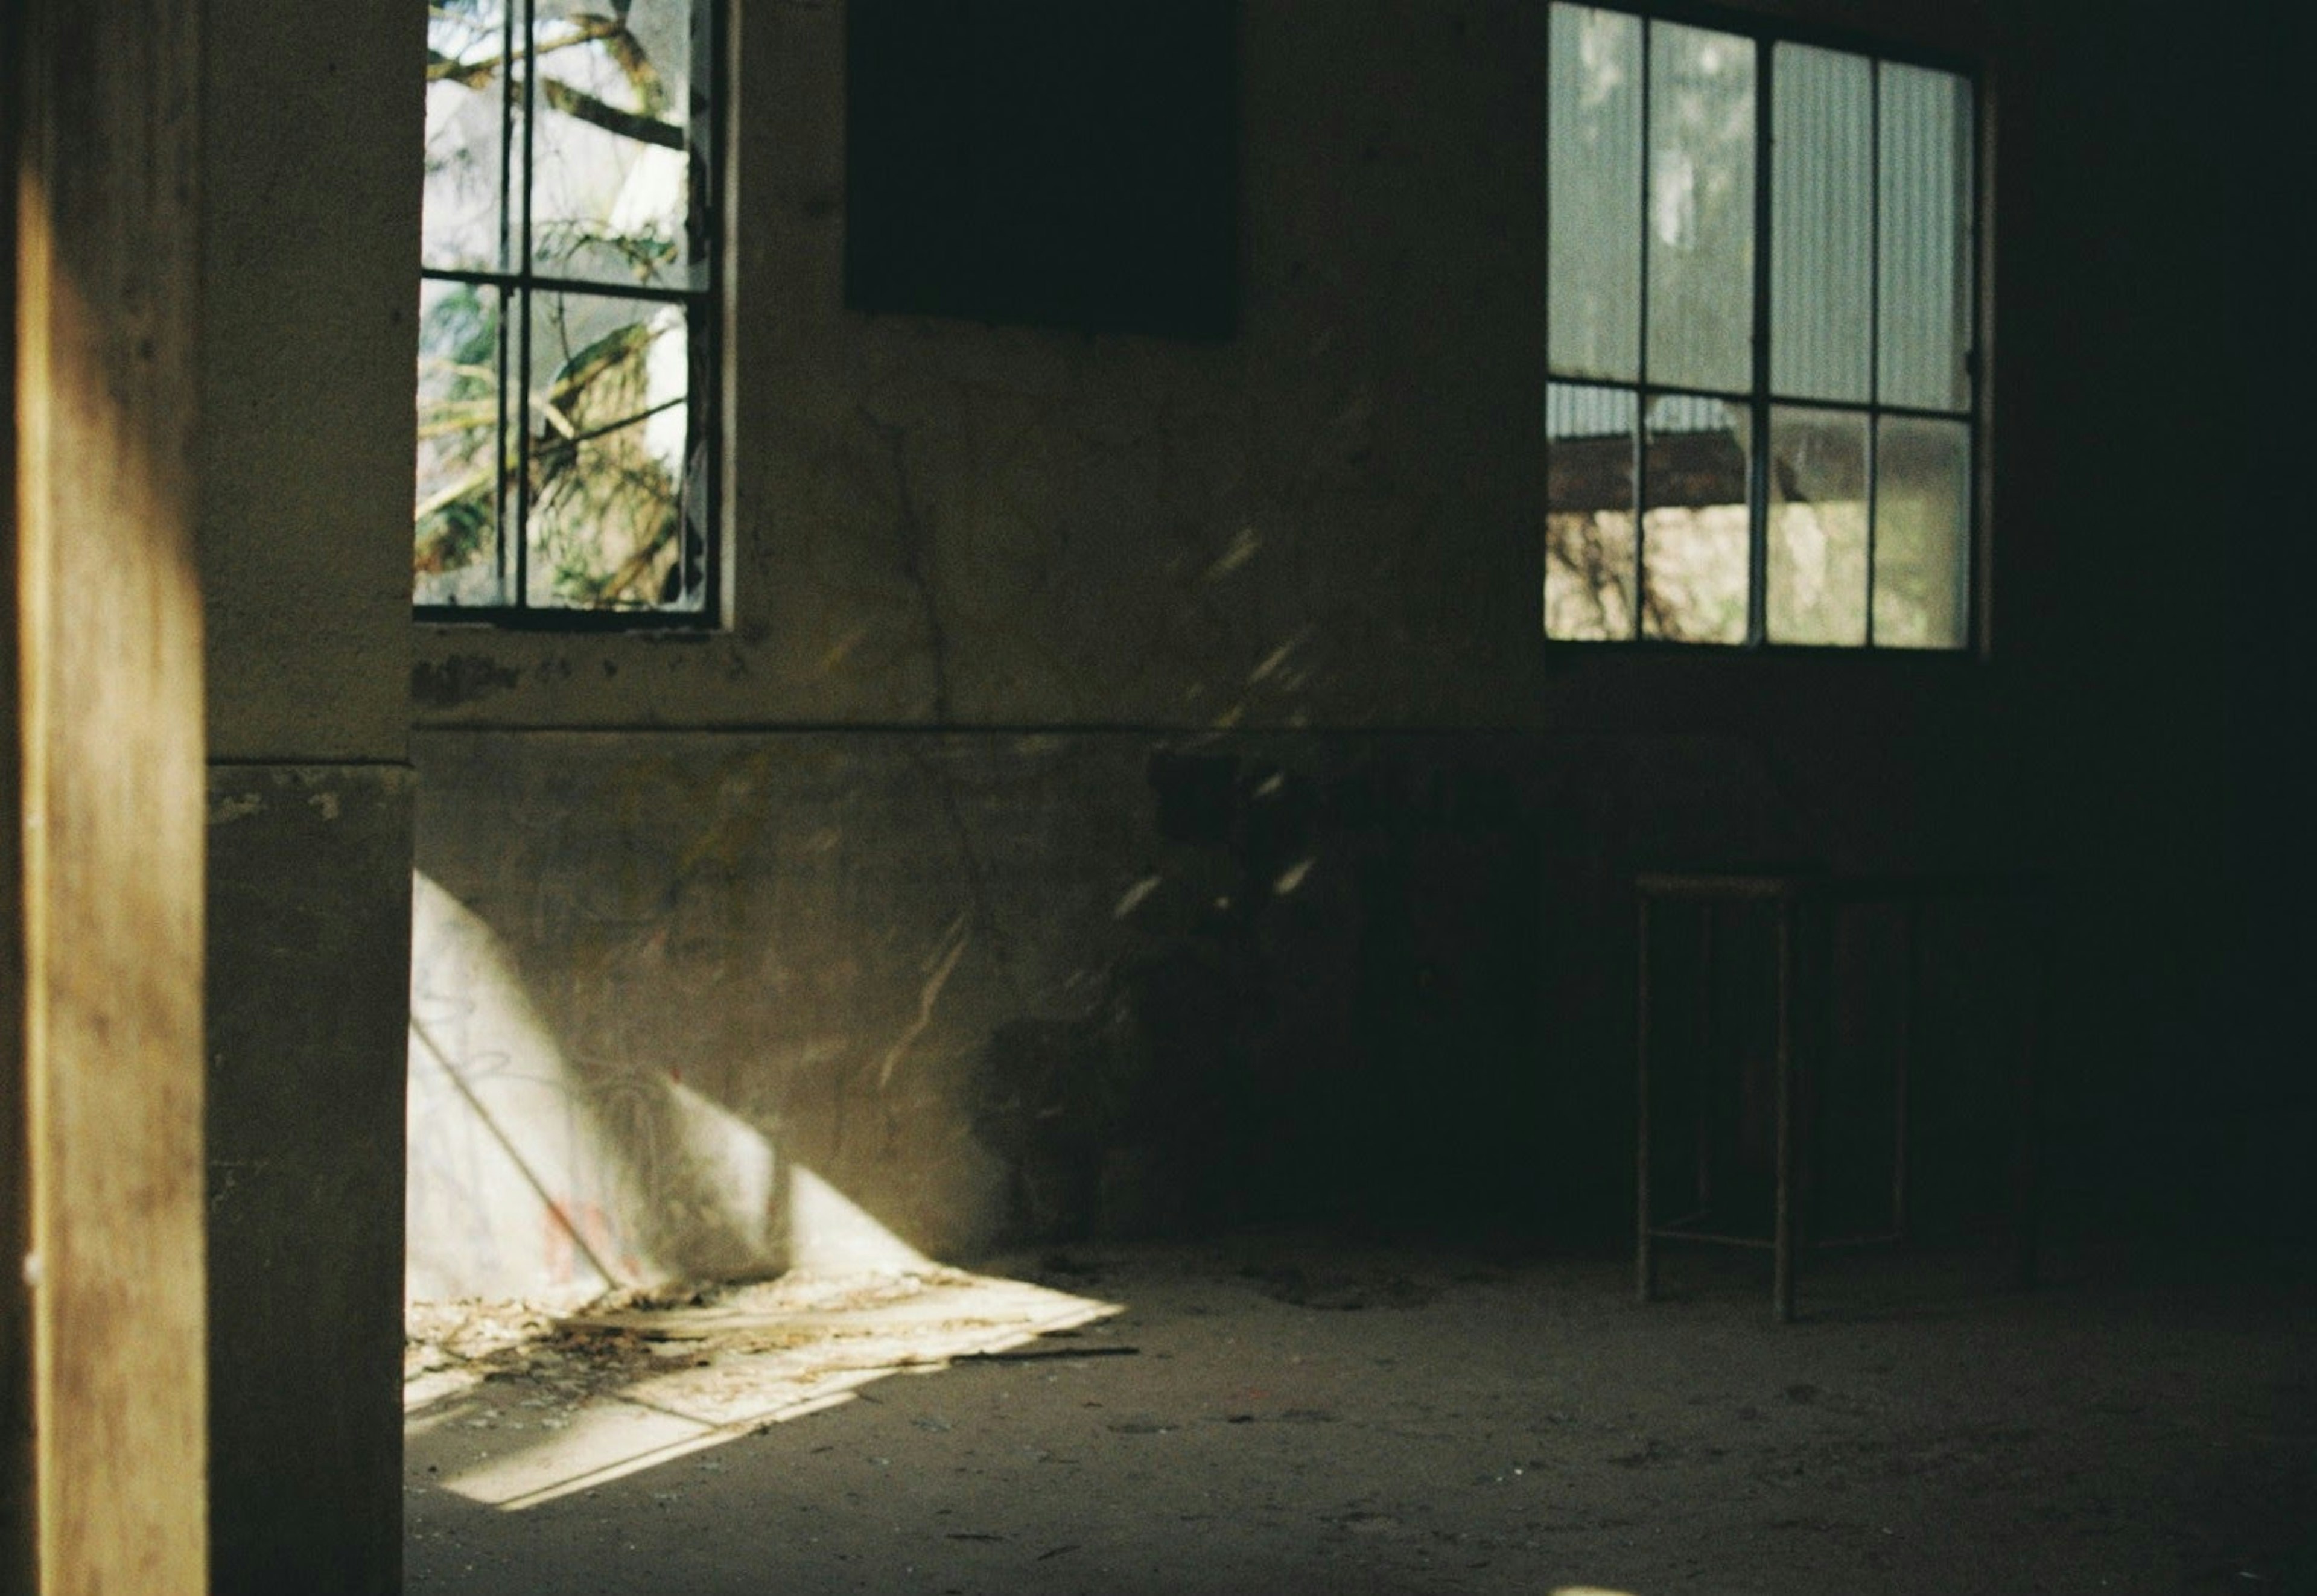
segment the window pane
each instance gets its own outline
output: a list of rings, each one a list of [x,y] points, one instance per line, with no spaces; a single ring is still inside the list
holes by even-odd
[[[1970,326],[1972,144],[1971,85],[1957,75],[1885,62],[1879,68],[1880,305],[1878,397],[1883,403],[1958,410],[1969,403],[1965,365]]]
[[[704,597],[698,567],[702,541],[694,525],[702,485],[693,480],[702,452],[693,426],[688,319],[683,306],[585,295],[536,294],[532,323],[527,600],[536,605],[596,608],[697,608]]]
[[[1773,79],[1773,165],[1771,199],[1771,354],[1773,391],[1798,397],[1864,402],[1869,398],[1869,335],[1873,229],[1871,70],[1865,57],[1782,44],[1776,49]]]
[[[703,261],[692,206],[691,161],[693,9],[689,0],[633,0],[630,5],[604,7],[590,0],[538,0],[533,31],[536,74],[532,193],[532,269],[545,275],[676,287],[695,286]]]
[[[414,568],[414,599],[420,605],[488,605],[502,602],[498,497],[500,483],[500,293],[496,288],[430,281],[421,284]]]
[[[1742,391],[1751,385],[1755,48],[1749,39],[1686,26],[1659,23],[1651,27],[1648,225],[1648,377],[1653,383]]]
[[[429,6],[423,263],[436,268],[496,270],[503,266],[503,177],[506,17],[505,0],[437,0]]]
[[[1649,401],[1644,457],[1643,523],[1644,635],[1679,641],[1740,643],[1747,639],[1750,542],[1749,511],[1749,440],[1745,409],[1716,399],[1664,395]]]
[[[1634,636],[1634,482],[1636,396],[1627,390],[1552,384],[1547,395],[1548,498],[1544,602],[1546,635],[1559,639],[1614,640]]]
[[[1549,221],[1548,301],[1551,366],[1557,373],[1631,380],[1639,377],[1642,226],[1642,22],[1632,15],[1557,4],[1551,11],[1548,169]]]
[[[1866,641],[1866,482],[1867,421],[1864,414],[1781,408],[1771,412],[1767,555],[1766,627],[1770,641],[1793,643],[1859,645]]]
[[[1875,457],[1874,589],[1874,641],[1879,646],[1960,649],[1968,642],[1970,444],[1967,425],[1958,422],[1885,416],[1879,421]]]

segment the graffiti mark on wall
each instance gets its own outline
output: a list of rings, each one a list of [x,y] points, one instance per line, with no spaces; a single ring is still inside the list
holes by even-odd
[[[773,1273],[781,1264],[782,1205],[773,1147],[762,1134],[655,1067],[610,1071],[579,1054],[545,1018],[490,928],[424,874],[415,881],[410,1070],[407,1292],[415,1297],[488,1296],[585,1297],[613,1287]]]

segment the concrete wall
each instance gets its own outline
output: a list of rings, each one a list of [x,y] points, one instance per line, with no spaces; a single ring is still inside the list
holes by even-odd
[[[205,533],[215,758],[212,1187],[220,1588],[392,1583],[377,1513],[390,1444],[391,1281],[373,1250],[399,1196],[374,1156],[399,1118],[405,718],[418,717],[419,868],[500,946],[588,1104],[634,1080],[693,1094],[929,1248],[967,1251],[1006,1227],[1136,1229],[1279,1212],[1582,1233],[1612,1228],[1625,1199],[1627,870],[1643,860],[2046,863],[2079,882],[2051,1110],[2089,1193],[2157,1191],[2278,1195],[2259,1134],[2305,1108],[2214,1027],[2229,973],[2211,927],[2241,922],[2223,830],[2256,763],[2214,707],[2269,679],[2262,655],[2228,652],[2236,577],[2268,530],[2248,514],[2239,416],[2180,396],[2246,392],[2250,340],[2213,313],[2234,279],[2229,126],[2210,111],[2247,40],[2178,35],[2155,9],[2014,5],[1985,25],[1998,119],[1993,652],[1985,659],[1674,658],[1543,648],[1535,623],[1541,495],[1541,13],[1493,0],[1248,1],[1244,22],[1242,331],[1207,346],[852,315],[842,309],[841,7],[755,7],[737,29],[732,628],[706,640],[423,630],[413,659],[403,604],[420,44],[413,18],[245,6],[213,17]],[[293,1472],[264,1469],[292,1414],[344,1443]],[[297,1294],[338,1304],[348,1329],[321,1338]]]
[[[408,6],[318,7],[268,1],[206,8],[201,558],[208,641],[210,802],[208,1143],[213,1587],[221,1592],[399,1592],[400,1154],[412,783],[407,761],[407,566],[424,19]]]
[[[1002,1236],[1149,1233],[1272,1217],[1492,1229],[1516,1236],[1594,1234],[1624,1220],[1630,1153],[1631,870],[1651,859],[1812,855],[1857,866],[1985,856],[2003,846],[2008,815],[1938,769],[1901,768],[1853,740],[1834,755],[1731,737],[1549,737],[1529,733],[742,732],[419,734],[422,879],[489,935],[487,956],[423,954],[413,1001],[435,1032],[413,1045],[414,1076],[554,1082],[593,1122],[577,1163],[564,1114],[512,1107],[499,1116],[554,1173],[556,1202],[583,1210],[592,1187],[648,1180],[684,1154],[658,1104],[669,1080],[721,1107],[926,1252],[967,1256]],[[444,1161],[488,1162],[494,1129],[414,1123],[413,1208],[451,1204]],[[573,1249],[552,1233],[501,1264],[503,1281]],[[545,1041],[510,1045],[507,1015],[531,1016]],[[1794,801],[1832,786],[1849,801],[1822,811]],[[650,1224],[649,1215],[614,1213],[614,1232]]]
[[[2248,417],[2287,395],[2241,306],[2266,196],[2232,85],[2275,42],[2152,6],[1876,7],[1874,25],[1985,48],[1996,103],[1994,649],[1987,659],[1675,658],[1543,647],[1536,623],[1540,516],[1542,8],[1499,0],[1248,0],[1244,19],[1242,331],[1219,345],[1083,337],[843,311],[842,6],[737,6],[731,628],[704,640],[423,629],[413,645],[405,606],[422,37],[416,11],[263,4],[210,8],[203,542],[210,666],[213,1433],[219,1589],[395,1589],[393,1306],[410,810],[404,731],[416,716],[420,870],[505,955],[613,1156],[649,1166],[650,1116],[596,1114],[622,1080],[684,1092],[933,1248],[967,1250],[1006,1227],[1137,1229],[1276,1212],[1589,1234],[1615,1224],[1627,1180],[1627,869],[1646,859],[2053,864],[2077,881],[2050,1108],[2087,1202],[2284,1199],[2308,1101],[2227,1018],[2266,1009],[2232,969],[2286,910],[2245,910],[2300,815],[2274,794],[2267,753],[2295,708],[2242,574],[2277,572]]]
[[[623,1008],[584,1018],[647,1045],[603,1048],[591,1032],[548,1018],[574,1012],[560,981],[532,988],[490,924],[428,876],[415,879],[409,1004],[408,1182],[404,1279],[413,1301],[493,1296],[577,1303],[617,1288],[679,1280],[768,1277],[785,1268],[786,1166],[765,1133],[684,1083],[681,1063],[665,1063],[651,1044],[674,1038],[634,1030],[635,1016]],[[537,906],[542,920],[553,919],[554,890],[545,883],[508,884],[517,912]],[[604,986],[599,976],[578,983],[590,992]],[[593,928],[592,912],[565,935]],[[620,919],[632,929],[641,917],[633,910]]]
[[[1125,1048],[1138,1091],[1233,1102],[1147,1200],[1116,1192],[1103,1215],[1326,1206],[1388,1221],[1447,1212],[1594,1230],[1625,1200],[1627,870],[1651,859],[2053,866],[2073,883],[2050,1114],[2086,1206],[2143,1188],[2163,1208],[2229,1161],[2144,1188],[2132,1170],[2193,1140],[2223,1143],[2271,1118],[2270,1077],[2249,1066],[2181,1109],[2179,1082],[2211,1066],[2223,964],[2205,930],[2238,912],[2223,870],[2225,560],[2188,558],[2169,501],[2122,463],[2232,461],[2227,413],[2172,399],[2234,380],[2244,353],[2202,309],[2234,271],[2208,175],[2232,131],[2173,78],[2215,82],[2233,43],[2174,38],[2153,13],[2018,6],[1983,25],[1997,123],[1992,650],[1986,659],[1678,658],[1543,647],[1538,638],[1542,13],[1499,4],[1257,4],[1244,13],[1242,331],[1211,346],[852,315],[842,309],[841,9],[779,6],[747,16],[738,44],[734,626],[705,641],[422,631],[412,677],[422,778],[421,866],[514,946],[545,1011],[596,1048],[662,1068],[779,1133],[880,1215],[932,1247],[967,1246],[1020,1218],[1021,1138],[974,1125],[981,1076]],[[1168,1056],[1134,996],[1171,959],[1279,1018],[1203,1020],[1213,1034]],[[1311,897],[1244,905],[1288,859],[1258,837],[1266,772],[1300,785]],[[1353,1150],[1413,1112],[1428,1168],[1470,1182],[1428,1207],[1413,1181],[1365,1184]],[[1234,762],[1201,841],[1180,837],[1159,767],[1206,757]],[[1241,1158],[1302,1137],[1302,1178],[1268,1182]],[[532,895],[539,879],[618,905],[610,920]],[[1114,912],[1149,878],[1191,905]],[[2199,540],[2252,536],[2223,513]],[[1242,906],[1200,916],[1206,885]],[[2224,470],[2196,489],[2232,503]]]
[[[412,678],[422,783],[420,867],[512,948],[541,1013],[613,1070],[675,1071],[926,1247],[970,1248],[1003,1231],[1292,1211],[1606,1234],[1629,1200],[1630,870],[1649,861],[2056,867],[2075,883],[2053,1100],[2063,1177],[2116,1186],[2187,1062],[2205,1049],[2215,975],[2196,930],[2221,902],[2216,636],[2221,577],[2178,556],[2175,522],[2113,462],[2223,445],[2211,416],[2150,398],[2128,377],[2153,345],[2189,384],[2232,372],[2233,346],[2198,338],[2194,307],[2232,268],[2205,239],[2199,165],[2226,137],[2149,88],[2187,54],[2147,16],[2020,4],[1978,22],[1885,8],[1897,35],[1983,48],[1997,124],[1992,649],[1985,659],[1676,657],[1543,646],[1536,623],[1541,498],[1542,12],[1507,4],[1250,2],[1243,18],[1241,330],[1225,344],[1078,336],[843,309],[842,8],[772,7],[744,17],[736,48],[733,626],[706,640],[421,630]],[[1046,1149],[989,1105],[1077,1073],[1112,1116],[1169,1102],[1175,1146]],[[2084,240],[2168,267],[2082,282]],[[2245,1125],[2250,1078],[2214,1103],[2214,1124]],[[2168,158],[2117,167],[2116,142]],[[1170,980],[1197,1019],[1167,1020]]]
[[[399,1332],[402,1054],[404,985],[398,977],[408,943],[411,775],[405,766],[315,764],[213,766],[210,782],[209,1170],[212,1577],[217,1591],[399,1590]]]

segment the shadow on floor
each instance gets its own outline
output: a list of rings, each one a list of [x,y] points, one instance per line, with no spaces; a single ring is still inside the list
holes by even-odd
[[[538,1459],[597,1407],[577,1344],[547,1346],[562,1363],[514,1365],[415,1414],[407,1480],[409,1588],[430,1592],[2248,1592],[2309,1589],[2308,1507],[2317,1497],[2317,1391],[2302,1352],[2317,1291],[2297,1280],[2196,1290],[2080,1280],[2027,1296],[1995,1289],[1997,1265],[1977,1256],[1859,1259],[1814,1282],[1812,1316],[1785,1329],[1770,1324],[1746,1261],[1702,1257],[1678,1277],[1673,1300],[1636,1307],[1617,1262],[1512,1262],[1257,1236],[1201,1248],[1148,1247],[1005,1260],[993,1275],[891,1287],[881,1302],[830,1298],[818,1352],[802,1354],[811,1303],[711,1302],[646,1335],[640,1314],[605,1316],[606,1402],[666,1419],[719,1394],[738,1413],[774,1358],[885,1359],[828,1402],[549,1491],[499,1458]],[[1026,1305],[1058,1297],[1096,1305],[1064,1336],[1012,1344],[1024,1358],[899,1357],[900,1341],[970,1333],[966,1279]]]

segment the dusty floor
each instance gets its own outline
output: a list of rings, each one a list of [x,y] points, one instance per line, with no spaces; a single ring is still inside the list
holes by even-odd
[[[1199,1247],[1101,1247],[998,1261],[984,1277],[944,1270],[795,1278],[668,1308],[604,1309],[559,1324],[513,1306],[439,1305],[414,1316],[407,1508],[409,1589],[425,1592],[1525,1592],[1736,1593],[2266,1592],[2317,1591],[2317,1282],[2305,1262],[2073,1269],[2031,1296],[1997,1290],[1990,1260],[1969,1255],[1848,1258],[1805,1277],[1803,1323],[1774,1326],[1750,1258],[1680,1253],[1665,1269],[1672,1300],[1640,1308],[1615,1261],[1506,1261],[1267,1236]]]

